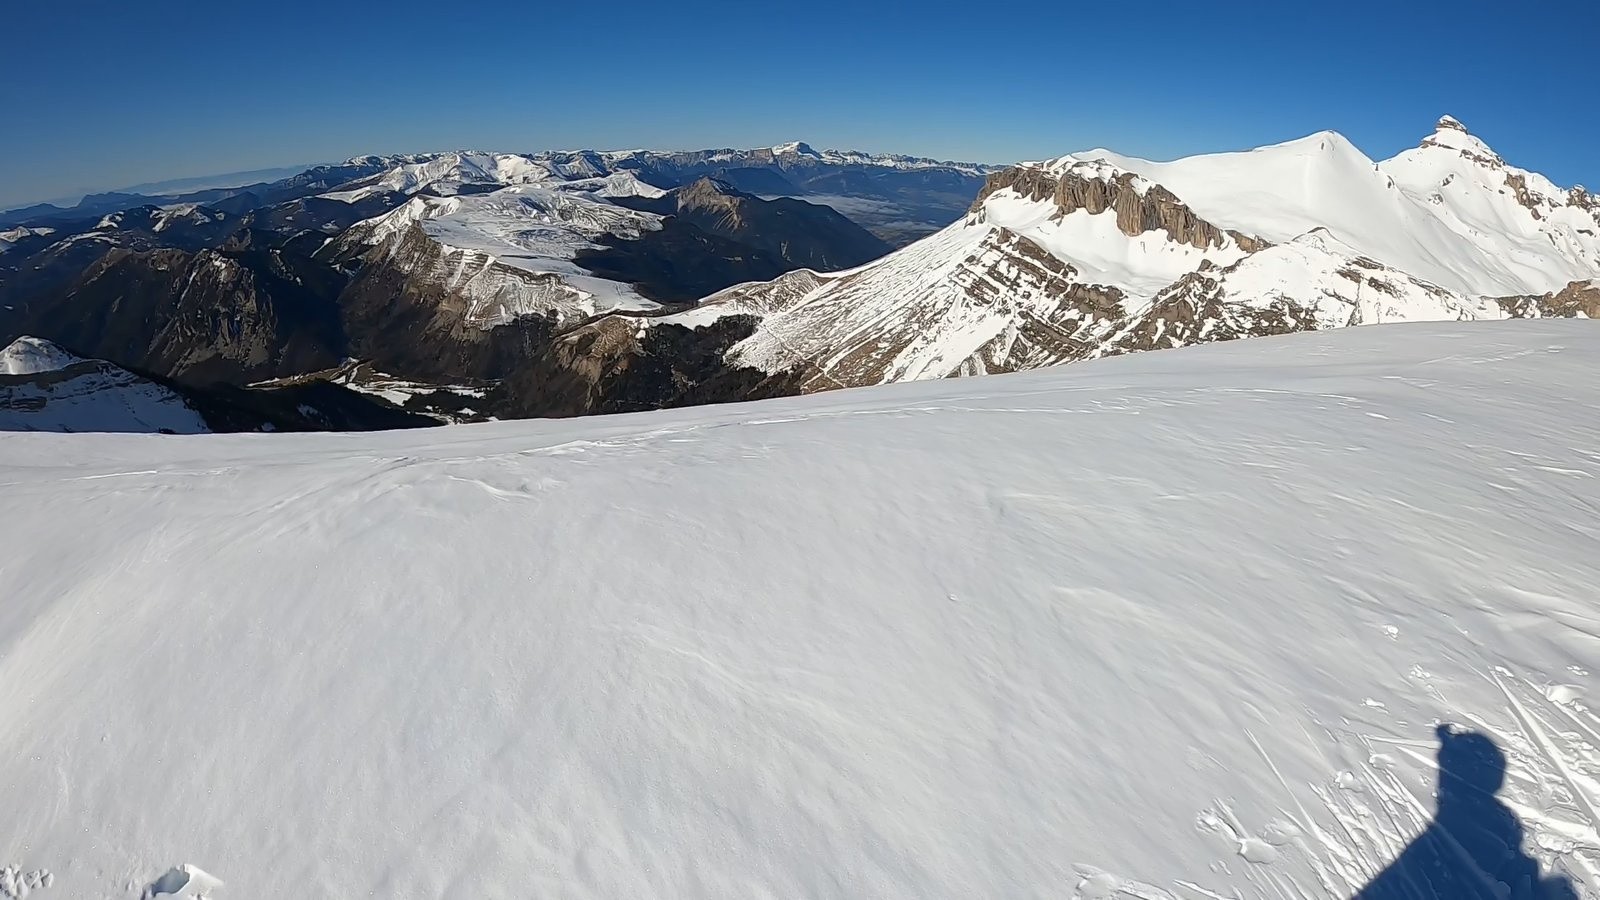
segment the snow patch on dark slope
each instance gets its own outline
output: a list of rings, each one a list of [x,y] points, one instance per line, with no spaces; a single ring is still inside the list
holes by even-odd
[[[119,432],[197,434],[211,431],[202,415],[189,405],[182,395],[170,388],[101,360],[84,360],[50,342],[25,335],[0,351],[0,431]]]
[[[60,370],[84,360],[49,341],[29,336],[22,336],[0,350],[0,375],[29,375]]]
[[[1583,897],[1600,893],[1595,513],[1600,508],[1599,329],[1580,320],[1355,328],[1127,356],[1032,373],[586,420],[496,423],[373,435],[212,436],[175,442],[116,436],[10,435],[0,442],[7,515],[0,517],[0,756],[1,860],[52,871],[60,897],[130,897],[178,860],[198,860],[242,898],[313,888],[317,896],[812,897],[1350,898],[1393,863],[1380,888],[1442,846],[1458,897],[1509,895],[1496,879],[1568,876]],[[1461,803],[1461,784],[1500,791]]]

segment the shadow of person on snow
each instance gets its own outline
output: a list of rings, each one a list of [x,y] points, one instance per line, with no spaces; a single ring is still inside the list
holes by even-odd
[[[1438,754],[1439,783],[1435,819],[1404,850],[1399,857],[1356,894],[1353,900],[1578,900],[1572,881],[1563,876],[1540,877],[1539,862],[1522,851],[1523,828],[1516,815],[1494,796],[1505,782],[1506,756],[1489,737],[1477,732],[1456,732],[1446,724],[1435,728],[1440,743]]]

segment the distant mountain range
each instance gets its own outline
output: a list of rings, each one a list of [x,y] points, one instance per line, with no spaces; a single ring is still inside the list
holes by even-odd
[[[736,283],[769,280],[801,267],[832,271],[859,266],[894,249],[861,222],[902,240],[957,218],[982,186],[985,167],[905,157],[819,151],[798,143],[749,151],[498,154],[465,151],[400,157],[364,157],[310,169],[275,182],[150,198],[122,195],[92,195],[73,209],[33,208],[8,214],[0,234],[0,338],[31,336],[58,342],[81,355],[192,386],[234,385],[349,371],[348,360],[366,360],[370,377],[384,383],[468,385],[491,383],[537,363],[557,334],[595,316],[620,311],[649,315],[672,312]],[[452,421],[484,415],[449,392],[412,390],[404,398],[437,418]],[[806,199],[810,185],[820,185],[877,213],[854,219]],[[739,189],[735,182],[760,187],[764,196]]]
[[[655,185],[678,186],[709,175],[745,191],[768,197],[815,197],[846,212],[891,242],[902,244],[941,227],[965,204],[992,166],[859,151],[815,150],[801,141],[768,148],[662,152],[644,150],[547,152],[538,154],[499,154],[479,151],[356,157],[341,164],[289,169],[269,169],[137,185],[117,191],[87,194],[74,204],[43,203],[0,210],[0,230],[25,225],[41,226],[111,213],[136,206],[193,203],[213,204],[236,198],[229,206],[268,205],[340,185],[363,196],[385,189],[410,194],[437,186],[443,192],[464,184],[468,190],[554,173],[598,175],[633,170]]]
[[[693,331],[697,391],[680,391],[674,400],[737,399],[920,379],[1014,371],[1122,353],[1234,338],[1376,323],[1548,316],[1600,316],[1600,199],[1580,187],[1560,188],[1541,175],[1512,166],[1448,116],[1417,147],[1377,164],[1333,131],[1254,150],[1157,163],[1096,150],[994,172],[967,215],[941,231],[861,268],[844,273],[792,272],[769,282],[731,287],[682,313],[643,320],[615,315],[591,321],[561,337],[569,347],[606,347],[607,360],[585,360],[584,371],[606,373],[587,382],[588,409],[633,409],[635,361],[659,356],[658,346]],[[525,378],[513,401],[527,414],[540,413],[547,401]]]
[[[336,384],[438,421],[616,412],[958,375],[988,374],[1206,341],[1362,324],[1441,319],[1600,315],[1600,201],[1581,187],[1565,188],[1507,162],[1448,116],[1418,146],[1380,164],[1331,131],[1255,150],[1152,163],[1101,149],[1006,168],[814,149],[801,142],[751,150],[495,153],[464,151],[396,157],[360,157],[269,183],[127,204],[127,197],[87,198],[82,209],[9,218],[0,234],[0,339],[30,335],[182,386]]]

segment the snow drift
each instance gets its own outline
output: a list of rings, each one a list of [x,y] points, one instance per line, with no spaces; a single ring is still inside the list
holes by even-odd
[[[1600,510],[1599,328],[1582,321],[1379,326],[1142,354],[1014,376],[893,386],[752,404],[571,421],[516,422],[363,436],[1,435],[0,726],[0,863],[36,875],[37,897],[137,897],[181,861],[228,884],[217,896],[432,897],[1350,897],[1402,855],[1433,819],[1439,723],[1447,723],[1445,760],[1498,746],[1507,780],[1496,801],[1476,798],[1540,872],[1600,892],[1600,716],[1596,716]],[[1468,853],[1454,864],[1483,897],[1500,871]],[[1465,808],[1444,803],[1429,835],[1451,830]]]

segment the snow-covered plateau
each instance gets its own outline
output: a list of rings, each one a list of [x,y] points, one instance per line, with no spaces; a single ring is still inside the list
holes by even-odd
[[[1600,896],[1600,606],[1599,328],[1587,320],[1382,325],[1151,352],[1016,375],[922,382],[753,403],[577,420],[507,422],[371,435],[0,435],[0,755],[0,886],[9,898],[691,897],[1417,898],[1462,897]]]

